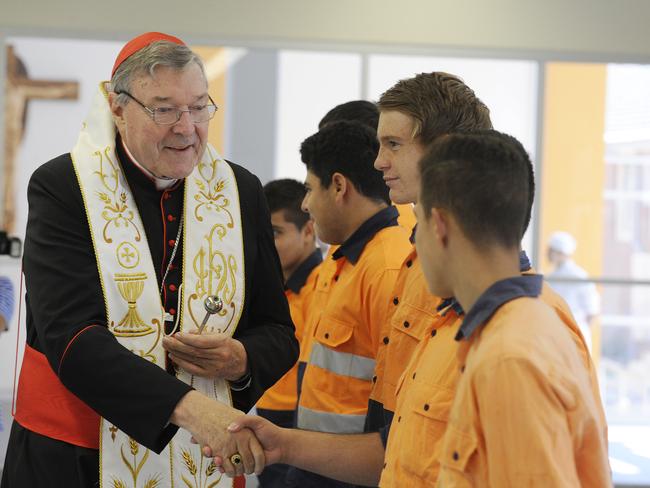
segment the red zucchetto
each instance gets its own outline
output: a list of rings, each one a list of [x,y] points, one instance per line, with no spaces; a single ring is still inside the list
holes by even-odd
[[[157,41],[167,41],[182,45],[186,44],[179,38],[166,34],[158,32],[148,32],[138,36],[127,42],[119,53],[114,64],[111,74],[111,78],[115,73],[119,66],[129,57],[141,49]]]

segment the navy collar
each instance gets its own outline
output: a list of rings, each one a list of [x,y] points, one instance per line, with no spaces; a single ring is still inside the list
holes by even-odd
[[[417,227],[417,223],[413,228],[409,239],[411,244],[415,244],[416,235]]]
[[[459,302],[453,297],[447,298],[442,301],[437,308],[438,313],[444,310],[442,314],[443,316],[447,313],[449,309],[453,308],[455,312],[459,315],[463,314],[464,312]],[[525,272],[531,270],[531,264],[526,252],[522,250],[519,255],[520,272],[524,273]],[[415,234],[415,227],[413,232]]]
[[[332,254],[332,259],[337,260],[342,257],[346,257],[353,265],[357,263],[363,250],[368,242],[381,230],[385,228],[398,225],[397,219],[399,214],[397,208],[393,206],[390,206],[381,210],[368,219]]]
[[[285,288],[288,289],[297,294],[299,293],[306,282],[312,270],[322,262],[322,255],[321,251],[318,247],[315,251],[301,263],[286,281]]]
[[[520,250],[519,258],[520,272],[525,272],[530,270],[531,268],[531,263],[525,251],[523,249],[521,252]]]
[[[437,310],[443,317],[447,314],[449,310],[453,309],[458,315],[462,315],[464,312],[459,302],[453,297],[447,298],[442,300],[440,304],[438,305]]]
[[[524,275],[505,279],[497,282],[492,285],[481,295],[473,306],[466,315],[455,338],[457,340],[468,339],[478,328],[489,320],[499,307],[514,299],[522,297],[536,297],[540,295],[542,287],[543,279],[542,275]]]

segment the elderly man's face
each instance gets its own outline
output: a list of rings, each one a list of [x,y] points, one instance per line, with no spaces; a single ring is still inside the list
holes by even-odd
[[[128,149],[137,161],[156,176],[181,179],[190,174],[204,152],[208,133],[208,122],[193,123],[188,112],[184,112],[177,123],[170,125],[158,125],[140,105],[131,99],[125,106],[117,105],[113,94],[111,105],[117,127]],[[155,77],[144,75],[134,80],[129,92],[146,106],[153,109],[166,107],[177,108],[184,110],[203,106],[209,102],[206,79],[197,63],[192,63],[185,69],[180,71],[165,67],[156,68]]]

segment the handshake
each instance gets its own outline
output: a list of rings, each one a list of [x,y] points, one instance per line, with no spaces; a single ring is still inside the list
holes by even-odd
[[[203,395],[197,391],[191,391],[184,396],[177,405],[170,419],[172,423],[190,432],[197,443],[201,445],[203,454],[208,457],[214,457],[215,464],[230,477],[244,474],[261,473],[266,465],[278,462],[279,451],[274,447],[275,426],[258,417],[248,417],[242,412]],[[238,341],[227,336],[219,334],[206,334],[178,333],[173,336],[163,338],[163,345],[174,364],[190,374],[206,378],[217,377],[232,380],[239,378],[246,372],[247,358],[243,345]]]
[[[224,404],[208,398],[196,391],[191,391],[180,400],[170,420],[173,423],[189,431],[193,436],[193,440],[201,446],[203,455],[214,458],[215,465],[225,474],[232,477],[244,474],[260,474],[267,465],[282,462],[283,454],[281,447],[283,430],[262,418],[254,416],[249,416]]]

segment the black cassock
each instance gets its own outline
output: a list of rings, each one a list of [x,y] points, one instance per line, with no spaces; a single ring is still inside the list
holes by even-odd
[[[52,369],[67,388],[95,411],[143,445],[157,452],[163,449],[178,429],[167,422],[175,406],[191,388],[161,368],[130,352],[118,343],[106,326],[105,307],[87,219],[80,191],[69,153],[49,161],[34,172],[28,187],[29,211],[23,263],[26,287],[27,344],[45,355]],[[247,352],[252,381],[250,387],[232,394],[235,407],[247,412],[268,387],[275,383],[297,360],[298,346],[284,293],[280,263],[275,249],[269,213],[259,179],[240,166],[230,163],[237,181],[242,219],[245,269],[245,303],[234,337],[242,342]],[[98,486],[98,451],[76,446],[29,431],[14,421],[9,441],[1,488]],[[143,221],[159,285],[170,258],[179,227],[184,190],[182,181],[165,191],[158,191],[152,181],[130,161],[118,140],[118,154]],[[182,246],[181,242],[166,279],[162,297],[167,313],[176,313],[179,285],[182,275]]]

